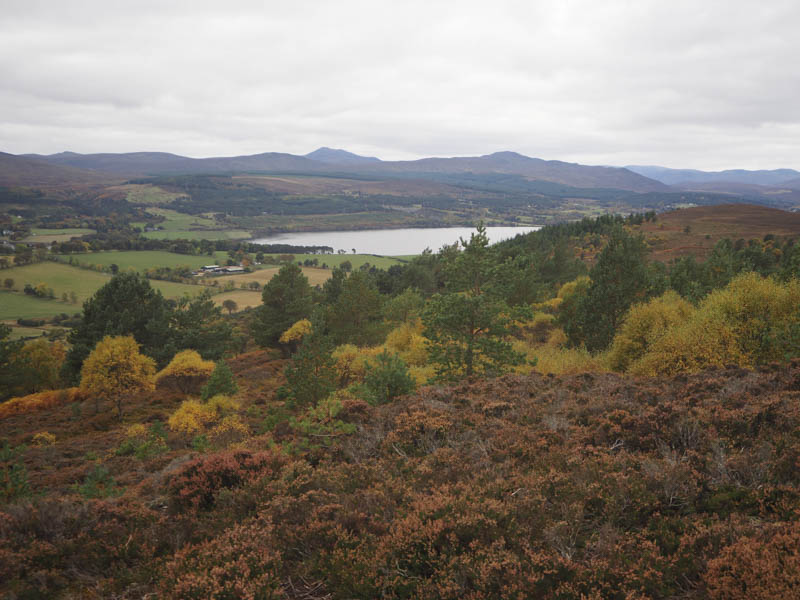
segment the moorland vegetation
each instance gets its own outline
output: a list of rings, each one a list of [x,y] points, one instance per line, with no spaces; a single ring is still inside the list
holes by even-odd
[[[666,263],[655,261],[641,230],[662,218],[651,212],[627,217],[604,216],[555,226],[491,246],[481,226],[468,240],[387,267],[333,268],[322,285],[313,286],[295,261],[287,262],[260,288],[261,302],[255,309],[222,311],[207,293],[170,302],[140,273],[118,272],[86,301],[65,341],[11,341],[7,327],[0,328],[0,430],[0,591],[18,597],[129,597],[153,594],[169,598],[787,598],[800,583],[800,491],[796,465],[800,451],[797,397],[800,378],[800,247],[790,235],[719,241],[702,261],[688,255]]]

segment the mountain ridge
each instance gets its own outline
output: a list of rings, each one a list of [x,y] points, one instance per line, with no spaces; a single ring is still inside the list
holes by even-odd
[[[409,161],[383,161],[323,147],[309,154],[320,153],[328,161],[285,153],[266,153],[230,157],[192,158],[168,153],[150,152],[82,154],[67,152],[50,155],[25,155],[25,157],[51,164],[133,177],[182,174],[223,174],[269,172],[303,172],[325,174],[363,174],[369,176],[407,176],[411,174],[437,174],[492,173],[524,176],[529,179],[547,181],[585,188],[605,188],[639,192],[668,191],[669,187],[662,183],[624,168],[586,165],[528,157],[515,152],[505,151],[479,156],[457,157],[432,157]]]
[[[771,186],[780,185],[800,177],[800,171],[785,168],[781,169],[763,170],[732,169],[720,171],[705,171],[693,169],[676,169],[653,165],[629,165],[624,167],[643,176],[662,182],[667,185],[683,187],[698,183],[736,183]]]

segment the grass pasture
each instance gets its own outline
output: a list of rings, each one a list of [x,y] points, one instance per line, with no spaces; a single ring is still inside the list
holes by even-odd
[[[38,228],[31,229],[31,235],[24,239],[23,242],[32,243],[44,243],[49,244],[55,242],[63,242],[68,241],[74,237],[95,233],[95,229],[83,228],[45,229]]]
[[[81,311],[81,305],[62,302],[58,300],[36,298],[19,292],[0,291],[0,320],[15,321],[20,318],[47,318],[64,313],[71,315]]]
[[[225,300],[230,299],[234,300],[236,302],[238,311],[248,308],[260,306],[262,302],[262,296],[261,292],[253,291],[237,290],[239,291],[226,292],[213,296],[213,300],[216,305],[221,306]]]
[[[103,285],[111,279],[111,275],[51,261],[3,270],[3,278],[10,278],[14,280],[13,292],[4,292],[0,299],[0,319],[34,318],[47,317],[63,313],[72,314],[80,311],[83,302],[89,298]],[[151,280],[152,287],[161,291],[166,298],[179,298],[185,294],[194,295],[205,289],[203,286]],[[54,290],[56,299],[43,299],[23,294],[22,290],[27,282],[34,286],[41,282]],[[74,291],[78,300],[76,304],[63,302],[59,299],[63,293],[69,294]]]
[[[155,205],[157,206],[171,203],[176,198],[180,197],[181,194],[170,192],[156,186],[148,184],[131,184],[117,187],[127,192],[126,200],[131,203],[136,204]]]
[[[194,269],[209,264],[214,264],[215,260],[225,261],[228,257],[226,252],[216,252],[214,256],[201,256],[178,254],[166,251],[152,250],[144,250],[140,251],[107,251],[81,254],[59,255],[59,260],[68,261],[70,257],[82,264],[109,266],[116,263],[121,270],[132,269],[140,271],[155,267],[174,267],[186,265]]]
[[[151,239],[207,239],[211,240],[224,239],[238,240],[252,237],[249,232],[239,229],[221,229],[215,220],[201,215],[190,215],[163,208],[149,208],[148,212],[155,215],[164,217],[164,221],[157,225],[163,229],[142,233],[143,237]]]
[[[3,271],[3,278],[9,277],[14,280],[14,290],[21,292],[26,283],[36,286],[40,281],[53,289],[57,298],[64,292],[68,293],[74,291],[80,303],[92,296],[97,289],[103,285],[110,279],[110,275],[53,262],[42,262],[9,269]],[[72,312],[80,311],[80,304],[71,306],[77,307]],[[30,296],[22,296],[24,298],[35,299]],[[60,312],[71,312],[69,311],[56,311]]]
[[[11,332],[9,336],[9,340],[18,340],[22,339],[27,340],[34,339],[42,336],[46,332],[46,328],[22,327],[9,323],[11,326]]]

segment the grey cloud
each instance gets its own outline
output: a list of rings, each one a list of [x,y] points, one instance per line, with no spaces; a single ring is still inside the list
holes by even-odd
[[[800,73],[795,67],[800,41],[794,30],[800,19],[800,5],[793,1],[685,0],[499,2],[495,3],[427,1],[251,2],[21,2],[5,1],[0,26],[0,151],[20,152],[163,150],[195,156],[281,151],[303,153],[325,144],[388,158],[473,154],[509,149],[536,156],[595,164],[655,163],[678,167],[725,168],[799,167]]]

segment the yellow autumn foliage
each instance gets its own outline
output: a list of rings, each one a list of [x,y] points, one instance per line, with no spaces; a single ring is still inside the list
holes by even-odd
[[[414,381],[417,387],[428,384],[436,375],[436,368],[432,365],[425,365],[421,366],[413,366],[409,368],[409,374]]]
[[[167,366],[158,373],[155,380],[156,384],[160,383],[168,377],[183,378],[206,378],[210,376],[215,367],[215,362],[202,359],[199,353],[194,350],[184,350],[176,354]]]
[[[44,431],[37,433],[33,436],[32,441],[33,445],[41,447],[48,446],[52,446],[56,441],[56,436],[49,432]]]
[[[126,429],[125,436],[126,439],[146,438],[148,434],[148,429],[144,424],[140,423],[136,423],[131,425]]]
[[[753,363],[761,363],[782,358],[777,346],[768,342],[766,338],[770,329],[787,325],[795,321],[800,301],[800,281],[793,279],[787,282],[780,282],[774,279],[762,277],[755,273],[747,273],[736,278],[725,288],[712,292],[701,304],[700,311],[711,316],[719,317],[730,327],[737,340],[741,352],[749,357]]]
[[[311,322],[307,319],[303,319],[296,322],[292,325],[280,336],[279,341],[281,343],[288,344],[294,342],[300,343],[304,337],[312,333],[313,328]]]
[[[33,393],[58,388],[61,381],[60,372],[66,353],[66,346],[59,341],[51,342],[41,339],[37,339],[26,343],[15,355],[14,362],[22,366],[26,374],[24,387],[26,391]]]
[[[81,380],[80,387],[92,397],[113,399],[117,401],[118,410],[121,415],[121,399],[129,395],[154,389],[155,362],[150,358],[139,353],[139,346],[133,336],[106,336],[96,346],[84,362],[81,372]]]
[[[800,284],[796,279],[783,283],[751,272],[737,277],[726,287],[713,292],[701,302],[698,308],[682,319],[678,313],[670,326],[651,334],[651,340],[640,357],[627,363],[620,361],[616,365],[625,365],[629,373],[656,376],[695,372],[712,367],[723,367],[728,365],[749,366],[783,358],[782,349],[771,333],[796,323]],[[614,347],[622,347],[631,342],[615,339]]]
[[[376,356],[383,350],[379,347],[369,348],[360,348],[352,344],[345,344],[337,347],[332,353],[339,387],[344,387],[352,383],[363,381],[369,361]]]
[[[208,432],[208,441],[215,449],[223,449],[243,441],[249,437],[250,433],[249,427],[241,421],[238,415],[229,415],[224,418]]]
[[[425,339],[422,334],[423,326],[421,320],[418,319],[412,322],[405,323],[390,332],[387,337],[385,345],[388,350],[397,354],[409,367],[426,365],[428,357]]]
[[[582,348],[568,348],[553,344],[531,344],[517,339],[512,345],[515,351],[522,353],[527,360],[524,364],[516,366],[513,371],[520,374],[526,374],[534,371],[544,374],[562,375],[589,372],[603,372],[608,370],[606,365],[605,356],[601,354],[594,355]]]
[[[665,336],[667,332],[689,319],[695,313],[695,308],[688,302],[684,300],[674,291],[670,290],[664,294],[645,303],[636,305],[631,308],[613,341],[609,357],[610,365],[613,370],[624,371],[633,363],[641,359],[653,344]]]
[[[580,276],[574,280],[563,284],[559,289],[557,295],[562,301],[565,300],[583,288],[588,287],[591,282],[590,278],[587,276]]]
[[[239,408],[238,401],[226,396],[218,395],[205,402],[194,399],[185,400],[175,412],[168,418],[168,426],[173,431],[189,435],[194,435],[204,431],[207,426],[217,422],[229,413]]]

